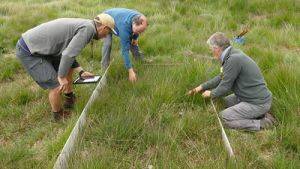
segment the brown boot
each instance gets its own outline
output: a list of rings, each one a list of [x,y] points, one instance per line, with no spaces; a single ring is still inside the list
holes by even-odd
[[[260,120],[260,128],[263,129],[269,129],[273,127],[273,126],[277,124],[277,121],[273,115],[269,112],[265,114],[265,117]]]
[[[265,118],[270,119],[274,125],[277,125],[277,120],[273,114],[269,111],[269,112],[265,114]]]
[[[53,115],[54,119],[56,122],[63,118],[63,119],[68,118],[71,116],[71,112],[63,110],[62,108],[59,112],[53,112]]]
[[[72,94],[64,94],[64,100],[65,98],[64,103],[63,105],[65,109],[70,109],[74,108],[74,105],[76,101],[76,97],[75,94],[71,93]]]

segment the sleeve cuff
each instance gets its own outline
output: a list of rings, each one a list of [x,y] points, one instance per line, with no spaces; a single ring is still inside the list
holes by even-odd
[[[132,68],[134,66],[130,65],[125,65],[125,66],[127,70]]]
[[[201,84],[203,92],[204,91],[209,89],[207,84],[206,83],[202,83],[204,84]]]
[[[210,95],[212,99],[217,98],[216,91],[215,89],[211,91],[211,95]]]

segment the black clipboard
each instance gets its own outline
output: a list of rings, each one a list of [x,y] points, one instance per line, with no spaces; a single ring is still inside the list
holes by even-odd
[[[78,77],[78,78],[74,80],[73,84],[82,84],[97,83],[101,78],[101,76],[97,75],[96,76],[88,77]]]

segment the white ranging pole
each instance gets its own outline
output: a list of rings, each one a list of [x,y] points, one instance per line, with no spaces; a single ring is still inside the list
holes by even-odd
[[[97,85],[87,103],[83,110],[74,127],[62,150],[57,159],[54,165],[53,169],[64,169],[68,168],[68,161],[74,150],[74,147],[77,140],[80,132],[83,128],[85,124],[86,120],[87,112],[90,107],[96,98],[98,97],[99,93],[106,83],[106,77],[108,70],[110,66],[108,66],[108,67],[105,71],[105,72],[101,78],[100,82]]]
[[[218,113],[216,109],[212,99],[210,99],[212,105],[218,119],[219,124],[221,129],[222,139],[225,147],[229,155],[229,157],[234,157],[234,153],[229,141],[224,129],[224,128],[220,119],[218,115]]]

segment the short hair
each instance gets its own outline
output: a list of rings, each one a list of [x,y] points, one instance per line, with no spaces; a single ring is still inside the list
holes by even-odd
[[[212,35],[210,37],[207,41],[207,44],[212,47],[219,47],[223,49],[224,50],[228,47],[230,46],[230,40],[226,37],[224,33],[220,32],[217,32]]]
[[[100,18],[98,16],[94,18],[94,22],[97,28],[101,26],[102,24]]]
[[[143,20],[141,17],[143,15],[135,15],[132,19],[132,23],[138,26],[142,24]]]

